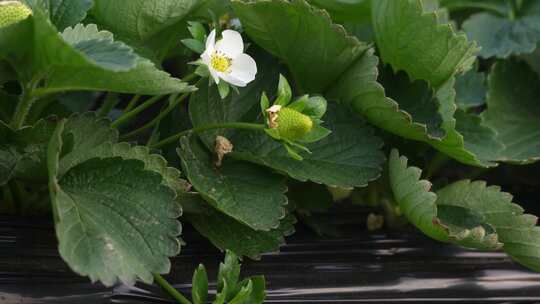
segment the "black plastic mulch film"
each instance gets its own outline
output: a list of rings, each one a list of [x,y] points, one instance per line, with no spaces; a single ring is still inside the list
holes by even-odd
[[[416,233],[382,233],[368,234],[361,230],[350,232],[342,238],[324,240],[306,231],[300,231],[288,240],[281,253],[264,255],[260,261],[244,260],[243,275],[265,274],[267,281],[267,303],[501,303],[540,303],[540,275],[530,271],[512,262],[502,253],[469,251],[453,246],[436,243]],[[59,303],[82,304],[122,304],[173,303],[158,287],[139,284],[132,288],[124,286],[106,288],[98,284],[91,284],[87,278],[80,277],[70,271],[58,255],[54,233],[49,222],[41,220],[0,218],[0,303],[17,304]],[[197,264],[201,262],[207,266],[210,278],[214,278],[222,254],[188,229],[185,237],[189,244],[173,262],[172,274],[167,278],[177,287],[189,295],[191,276]]]

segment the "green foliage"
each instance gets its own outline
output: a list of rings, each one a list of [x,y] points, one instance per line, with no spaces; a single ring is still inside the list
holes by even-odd
[[[177,238],[181,231],[179,222],[175,219],[181,214],[180,207],[174,202],[175,192],[162,185],[160,175],[144,169],[144,163],[136,160],[123,160],[119,158],[94,158],[76,165],[64,174],[60,174],[59,169],[63,147],[62,133],[65,127],[65,120],[58,124],[48,148],[49,185],[53,207],[60,254],[75,272],[89,276],[92,281],[100,281],[109,287],[118,281],[133,285],[137,278],[150,284],[153,279],[152,273],[167,273],[171,267],[168,257],[178,254],[181,242]]]
[[[108,286],[118,283],[156,282],[181,303],[188,301],[159,275],[171,270],[169,258],[178,254],[181,246],[179,216],[217,247],[227,253],[216,280],[216,298],[210,299],[207,289],[212,285],[202,264],[194,273],[192,295],[193,303],[264,303],[264,277],[241,279],[238,257],[260,258],[265,253],[279,251],[298,219],[321,235],[332,236],[340,233],[324,213],[350,197],[366,205],[383,207],[389,228],[402,218],[436,240],[484,250],[504,249],[514,260],[540,272],[539,230],[534,216],[527,214],[497,187],[467,180],[453,181],[454,176],[473,178],[502,163],[525,165],[540,161],[539,55],[540,7],[536,1],[504,0],[485,1],[475,0],[171,0],[155,1],[133,0],[29,0],[0,2],[0,209],[8,213],[39,215],[52,211],[62,259],[76,272]],[[405,152],[416,165],[425,167],[425,175],[396,150]],[[251,78],[255,70],[256,78],[241,88],[235,80]],[[383,151],[391,151],[386,171]],[[221,40],[206,41],[213,30]],[[520,189],[523,185],[515,181],[505,186]],[[219,85],[214,86],[210,77],[220,77]]]
[[[518,7],[511,8],[507,15],[502,16],[488,12],[481,12],[473,15],[463,23],[463,28],[471,40],[476,40],[481,47],[480,56],[484,58],[496,57],[499,58],[507,58],[511,55],[518,54],[532,53],[536,49],[540,39],[540,3],[533,1],[525,1]]]
[[[441,189],[435,193],[430,191],[431,185],[427,180],[420,180],[421,170],[415,167],[407,167],[407,159],[400,156],[395,149],[390,156],[389,171],[390,181],[395,198],[406,216],[411,222],[429,236],[438,240],[454,242],[463,246],[481,249],[497,249],[502,248],[515,260],[535,270],[539,269],[539,255],[535,241],[538,237],[537,217],[523,213],[523,209],[512,202],[512,196],[507,193],[501,192],[499,187],[493,186],[488,187],[485,182],[464,180],[453,183]]]
[[[218,287],[218,292],[216,296],[216,300],[211,303],[258,304],[262,304],[265,298],[265,282],[264,277],[260,276],[249,277],[239,282],[241,264],[238,261],[238,257],[230,251],[226,251],[224,263],[220,263],[219,268],[217,281]],[[192,291],[194,304],[200,304],[205,303],[208,296],[208,279],[204,265],[200,265],[193,275],[193,284]]]
[[[487,123],[498,132],[498,138],[505,146],[498,156],[498,160],[514,163],[530,163],[540,160],[540,132],[538,127],[540,108],[538,101],[540,94],[540,78],[526,63],[510,60],[495,64],[489,76],[488,109],[483,115]]]
[[[260,170],[258,166],[243,162],[233,161],[227,161],[219,168],[214,168],[212,156],[204,147],[197,137],[193,136],[188,138],[182,138],[178,152],[181,158],[184,171],[195,188],[213,206],[225,214],[256,230],[268,231],[277,228],[281,219],[285,216],[284,206],[287,204],[285,178],[267,171]]]

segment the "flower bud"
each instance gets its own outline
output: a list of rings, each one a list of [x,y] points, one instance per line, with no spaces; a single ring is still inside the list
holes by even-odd
[[[18,1],[5,1],[0,3],[0,28],[8,26],[16,23],[21,21],[25,19],[33,13],[27,6],[22,3]]]
[[[301,113],[295,110],[285,107],[280,110],[277,119],[277,129],[281,137],[287,139],[291,141],[295,141],[300,139],[306,135],[311,131],[313,127],[313,123],[312,119],[308,116]]]

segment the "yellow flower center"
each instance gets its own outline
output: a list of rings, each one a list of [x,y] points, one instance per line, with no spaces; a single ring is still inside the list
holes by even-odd
[[[216,52],[211,57],[211,65],[214,70],[218,71],[223,73],[228,72],[231,66],[231,59],[221,54]]]

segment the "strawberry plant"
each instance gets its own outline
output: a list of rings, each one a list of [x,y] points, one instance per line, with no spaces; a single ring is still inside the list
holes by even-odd
[[[264,253],[277,251],[300,220],[321,234],[333,234],[331,225],[316,216],[344,199],[384,210],[385,215],[368,217],[368,229],[378,229],[385,221],[390,228],[402,227],[406,221],[434,240],[482,250],[504,250],[514,261],[540,272],[540,233],[535,216],[526,214],[509,193],[476,178],[501,166],[531,166],[540,159],[540,50],[540,2],[520,0],[157,0],[24,0],[0,1],[0,209],[5,214],[53,217],[60,255],[74,272],[106,285],[156,282],[181,303],[207,303],[208,279],[203,266],[195,270],[192,301],[172,288],[162,276],[171,270],[170,258],[182,253],[181,222],[189,222],[199,233],[227,255],[219,271],[216,303],[263,303],[265,279],[259,276],[240,281],[238,257],[257,259]]]

